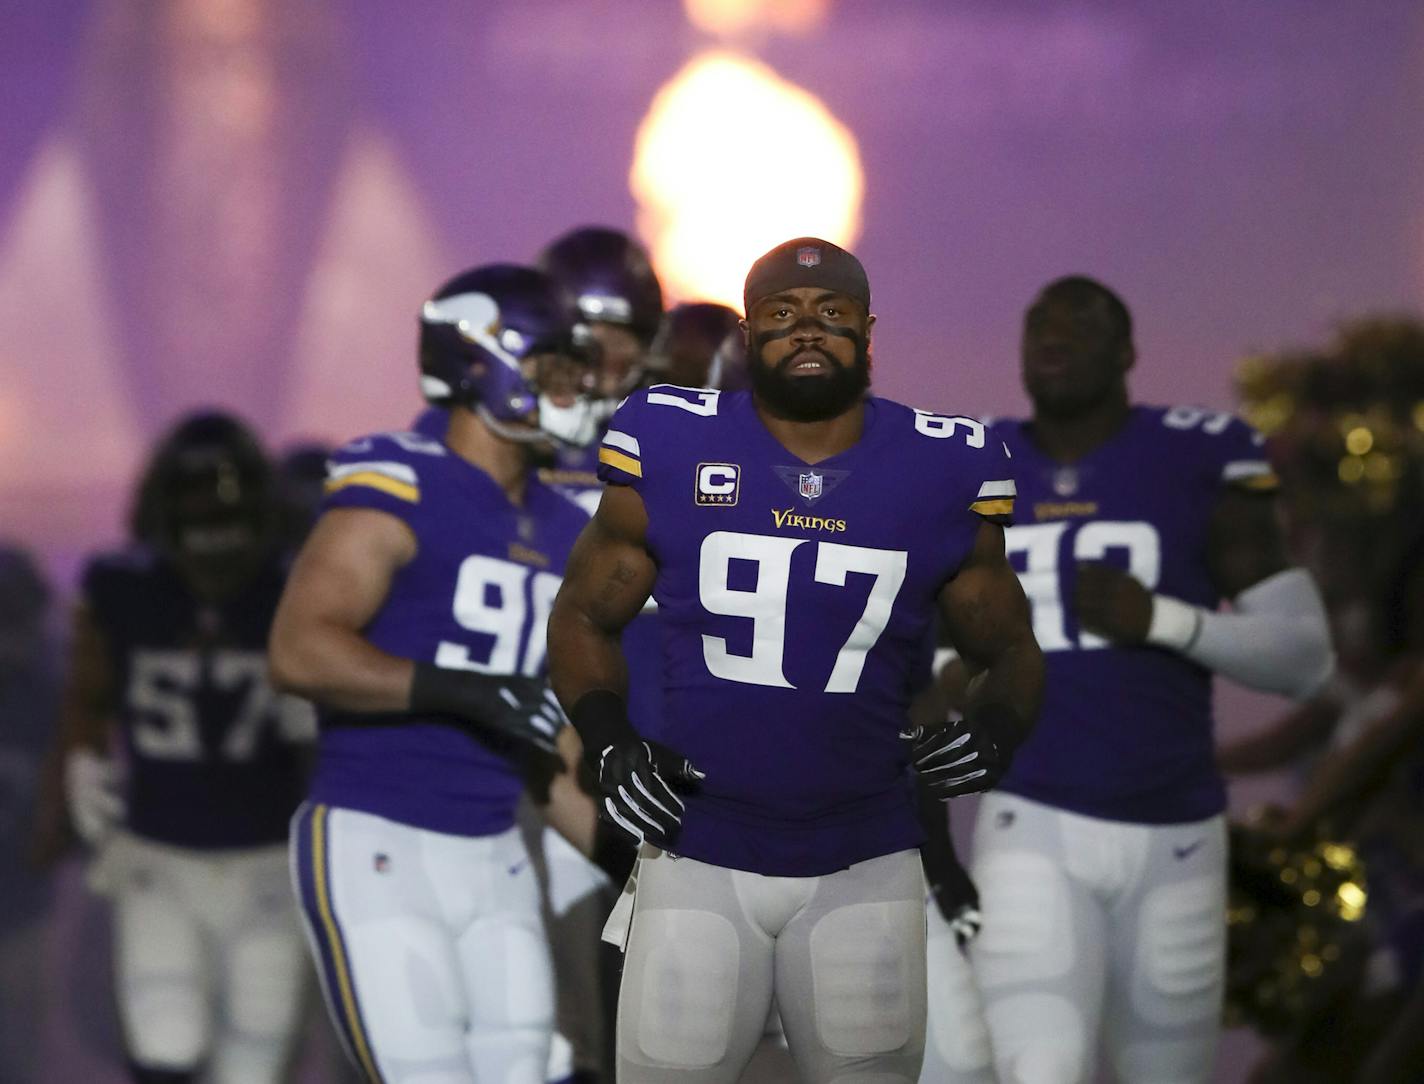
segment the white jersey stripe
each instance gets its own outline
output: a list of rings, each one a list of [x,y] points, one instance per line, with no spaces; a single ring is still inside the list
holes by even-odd
[[[392,461],[367,461],[352,463],[330,465],[328,480],[333,481],[358,473],[369,472],[380,474],[409,485],[418,485],[418,478],[413,468],[406,464]]]
[[[620,431],[610,429],[604,433],[603,444],[622,450],[636,457],[641,457],[639,441],[631,435]]]
[[[998,497],[1016,497],[1016,486],[1014,480],[1010,479],[985,481],[978,490],[978,499]]]

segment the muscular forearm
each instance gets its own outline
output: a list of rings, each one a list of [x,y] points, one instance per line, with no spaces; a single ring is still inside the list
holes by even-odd
[[[1015,745],[1022,742],[1028,735],[1037,718],[1041,702],[1044,677],[1043,659],[1037,643],[1030,638],[1018,640],[1004,649],[969,682],[965,706],[966,719],[990,712],[1012,719],[1015,732],[1012,736]]]
[[[552,610],[548,628],[548,650],[551,686],[566,711],[571,711],[584,694],[595,690],[609,690],[626,699],[628,683],[628,673],[619,632],[599,625],[591,616],[561,596]]]
[[[385,653],[354,631],[333,624],[313,621],[296,626],[275,625],[268,655],[272,681],[277,690],[298,695],[335,709],[358,712],[391,712],[409,709],[414,668],[412,661]]]

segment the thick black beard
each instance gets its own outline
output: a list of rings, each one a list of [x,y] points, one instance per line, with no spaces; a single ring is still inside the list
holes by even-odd
[[[825,375],[791,377],[788,372],[805,350],[789,355],[774,368],[763,361],[761,342],[749,347],[748,372],[754,395],[774,416],[797,422],[812,422],[830,419],[844,413],[864,395],[870,384],[869,350],[867,340],[856,335],[856,354],[854,363],[848,367],[841,367],[832,361],[832,371]]]

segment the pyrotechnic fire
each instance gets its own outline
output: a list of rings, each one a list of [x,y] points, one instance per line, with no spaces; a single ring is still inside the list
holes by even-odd
[[[829,0],[684,0],[684,8],[690,21],[702,31],[721,36],[737,35],[759,27],[764,27],[780,31],[803,32],[819,23],[827,11]]]
[[[676,298],[714,300],[740,307],[742,280],[751,261],[778,242],[800,235],[815,235],[846,246],[858,235],[864,181],[858,148],[852,133],[811,93],[787,81],[762,63],[724,51],[711,51],[693,59],[659,92],[638,131],[629,185],[640,206],[638,224],[666,290]]]

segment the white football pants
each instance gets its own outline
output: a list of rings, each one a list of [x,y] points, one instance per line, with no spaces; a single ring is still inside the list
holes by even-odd
[[[169,846],[120,832],[106,845],[90,880],[114,900],[115,963],[120,1021],[130,1059],[148,1068],[190,1072],[206,1067],[206,1079],[217,1084],[274,1084],[283,1079],[299,1025],[310,973],[302,952],[302,935],[287,874],[285,845],[216,852]]]
[[[1207,1084],[1220,1028],[1225,963],[1226,827],[1224,815],[1181,825],[1141,825],[1080,816],[1008,794],[989,793],[981,803],[976,824],[972,873],[981,897],[983,929],[969,951],[991,1039],[995,1069],[1002,1084],[1078,1084],[1095,1079],[1095,1058],[1100,1027],[1116,1079],[1123,1084]]]
[[[918,853],[912,849],[872,859],[822,877],[770,877],[670,856],[645,846],[639,862],[618,1012],[617,1056],[619,1084],[735,1084],[762,1038],[774,995],[790,1049],[803,1084],[909,1084],[917,1079],[923,1050],[925,1010],[923,877]]]
[[[539,1084],[543,1082],[553,1023],[552,975],[532,864],[516,827],[490,837],[462,837],[424,830],[358,811],[307,802],[292,820],[292,871],[331,1016],[350,1056],[373,1084]]]

